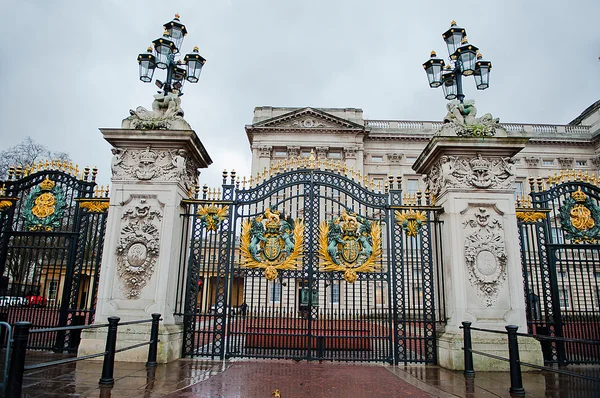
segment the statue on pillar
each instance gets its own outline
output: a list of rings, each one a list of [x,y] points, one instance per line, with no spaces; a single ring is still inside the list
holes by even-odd
[[[506,133],[499,123],[499,118],[494,118],[488,113],[478,118],[474,100],[466,100],[462,102],[454,100],[447,103],[447,108],[448,112],[443,120],[443,125],[437,135],[453,135],[463,137],[488,137],[501,135],[505,137]]]
[[[151,130],[155,129],[164,130],[172,129],[173,130],[191,130],[191,126],[183,118],[184,112],[181,108],[181,99],[176,89],[171,92],[165,93],[162,91],[154,95],[154,99],[151,111],[141,106],[129,111],[130,116],[123,120],[122,124],[122,128],[139,129],[143,130],[147,129]]]

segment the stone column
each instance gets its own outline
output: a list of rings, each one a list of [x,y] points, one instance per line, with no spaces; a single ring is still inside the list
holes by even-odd
[[[105,323],[108,316],[119,316],[122,322],[151,318],[151,313],[160,313],[162,317],[159,334],[158,361],[163,363],[181,357],[183,326],[174,316],[179,269],[182,233],[182,215],[185,210],[180,201],[187,198],[196,185],[200,168],[206,168],[212,161],[196,134],[180,116],[160,117],[151,120],[140,118],[139,109],[131,117],[125,120],[121,129],[101,129],[103,136],[113,147],[111,196],[98,293],[95,323]],[[150,323],[120,327],[116,348],[149,341]],[[79,356],[104,351],[106,328],[85,330],[78,352]],[[148,346],[116,354],[118,361],[146,362]]]
[[[464,369],[462,321],[470,321],[474,327],[505,331],[505,326],[511,324],[519,326],[519,332],[526,332],[526,316],[514,194],[515,166],[510,159],[524,148],[529,138],[511,137],[494,121],[488,131],[477,137],[467,134],[455,123],[449,123],[430,141],[413,166],[415,172],[427,175],[425,180],[438,205],[443,207],[443,265],[447,322],[444,333],[438,336],[438,365],[451,369]],[[507,336],[473,331],[473,349],[508,358]],[[522,361],[543,365],[540,345],[535,340],[518,338]],[[508,370],[508,363],[474,354],[475,371],[494,370]]]

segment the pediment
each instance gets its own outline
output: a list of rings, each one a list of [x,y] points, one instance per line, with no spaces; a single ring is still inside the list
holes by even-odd
[[[325,129],[329,130],[350,129],[359,129],[364,130],[364,126],[344,119],[314,108],[303,108],[256,123],[250,127],[255,128],[295,129]]]

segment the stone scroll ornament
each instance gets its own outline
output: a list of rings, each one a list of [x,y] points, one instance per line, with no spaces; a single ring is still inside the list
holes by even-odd
[[[443,189],[452,188],[503,189],[512,189],[515,179],[515,168],[514,161],[509,158],[491,157],[483,157],[480,153],[475,157],[453,156],[441,156],[440,160],[433,166],[431,171],[427,176],[426,181],[431,192],[434,196],[438,196]]]
[[[283,214],[271,206],[264,213],[250,220],[245,220],[242,225],[242,229],[240,249],[243,267],[264,269],[264,275],[267,280],[272,281],[278,277],[278,270],[295,270],[301,268],[304,245],[304,222],[300,219],[285,218]]]
[[[355,213],[344,210],[339,217],[321,223],[319,227],[319,248],[318,255],[321,261],[321,271],[342,271],[344,279],[349,283],[353,283],[358,279],[357,272],[373,272],[382,267],[379,261],[382,254],[382,238],[380,222],[372,222]]]
[[[25,230],[34,231],[51,231],[55,228],[58,228],[67,204],[62,190],[57,186],[55,182],[46,177],[42,182],[31,190],[24,203],[23,214]]]
[[[122,214],[122,228],[116,250],[119,276],[124,285],[125,290],[129,299],[139,298],[141,292],[151,277],[159,254],[160,225],[162,217],[161,211],[149,205],[145,199],[140,199],[138,204],[133,205]]]
[[[497,298],[500,286],[504,283],[506,276],[506,265],[507,257],[502,225],[498,219],[491,217],[486,208],[479,208],[471,218],[466,220],[463,224],[468,233],[466,234],[464,246],[465,260],[469,275],[469,280],[472,285],[477,288],[477,293],[487,307],[493,306]]]
[[[571,197],[567,198],[559,210],[559,215],[562,229],[565,233],[565,238],[578,244],[583,243],[589,243],[594,244],[600,242],[600,209],[580,188],[571,194]]]

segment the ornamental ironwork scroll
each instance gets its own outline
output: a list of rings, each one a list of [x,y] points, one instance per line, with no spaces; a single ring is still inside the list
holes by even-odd
[[[559,215],[562,229],[565,231],[565,238],[571,240],[575,243],[598,243],[600,240],[600,209],[580,188],[571,194],[571,197],[567,198],[559,210]]]
[[[67,205],[64,194],[55,182],[46,177],[43,181],[30,192],[24,203],[23,216],[25,223],[25,228],[30,231],[50,231],[54,228],[59,227],[62,216]]]
[[[251,220],[243,221],[240,250],[242,258],[242,266],[249,268],[257,268],[264,269],[264,275],[266,279],[272,281],[278,277],[278,270],[295,270],[301,268],[301,261],[304,248],[304,222],[300,219],[285,218],[281,212],[273,207],[266,209],[263,215],[259,215]]]
[[[343,277],[349,283],[353,283],[358,279],[357,272],[373,272],[383,266],[378,262],[382,254],[382,238],[380,222],[372,222],[355,213],[344,210],[340,217],[322,222],[319,227],[319,249],[318,254],[321,261],[321,271],[337,271],[344,272]]]

